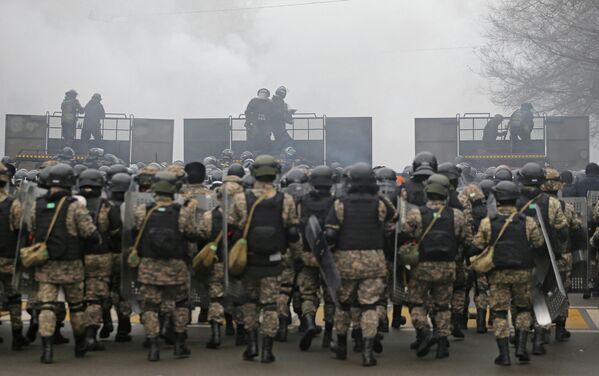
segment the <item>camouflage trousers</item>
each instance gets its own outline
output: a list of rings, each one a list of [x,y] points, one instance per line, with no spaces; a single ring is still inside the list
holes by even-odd
[[[373,338],[376,336],[379,322],[379,314],[377,311],[377,303],[380,301],[385,289],[385,278],[370,278],[368,279],[342,279],[340,288],[337,291],[340,307],[335,313],[335,328],[338,334],[347,333],[352,322],[352,305],[361,309],[360,325],[364,338]]]
[[[463,262],[456,262],[456,276],[455,280],[453,284],[453,292],[451,300],[451,313],[461,314],[466,306],[466,302],[468,298],[467,295],[468,294],[466,281],[467,277],[466,270]]]
[[[223,304],[225,290],[224,281],[224,265],[221,261],[216,263],[214,263],[208,284],[208,290],[210,301],[208,313],[208,321],[212,321],[221,324],[221,325],[225,323],[225,310]]]
[[[39,315],[39,334],[43,337],[48,337],[54,334],[57,318],[57,314],[56,309],[59,290],[62,286],[66,301],[69,305],[69,310],[72,329],[75,335],[83,335],[85,328],[84,285],[83,281],[70,284],[56,284],[44,282],[40,282],[38,286],[37,297],[41,305],[41,311]]]
[[[23,326],[22,321],[22,308],[21,306],[22,302],[21,298],[21,294],[12,287],[12,273],[4,273],[0,272],[0,289],[3,293],[4,297],[8,303],[8,307],[10,316],[11,326],[13,330],[21,330]]]
[[[469,293],[474,287],[474,302],[477,309],[481,309],[486,310],[489,305],[489,288],[488,279],[486,274],[479,274],[471,270],[466,274],[468,275],[466,283],[466,306],[470,305],[469,304]]]
[[[110,297],[110,282],[112,271],[112,254],[108,254],[92,255],[86,255],[84,258],[85,280],[85,300],[86,304],[85,319],[88,326],[101,326],[103,322],[103,310],[106,303]]]
[[[509,337],[508,311],[512,305],[512,316],[516,316],[514,323],[516,330],[529,330],[532,324],[532,300],[531,291],[532,275],[530,270],[492,270],[488,275],[488,279],[490,287],[490,305],[495,315],[494,322],[494,330],[496,338],[505,338]]]
[[[292,256],[292,252],[287,252],[284,256],[283,262],[284,268],[281,274],[280,279],[280,291],[278,296],[276,300],[277,308],[277,312],[279,316],[285,317],[289,317],[290,313],[289,305],[293,291],[295,279],[295,273]]]
[[[112,271],[110,279],[111,302],[109,304],[115,307],[118,316],[131,316],[132,310],[130,303],[122,297],[121,292],[121,276],[122,256],[119,252],[115,254],[112,254]]]
[[[160,322],[159,317],[162,303],[166,301],[175,302],[173,319],[176,333],[185,333],[190,314],[189,309],[189,288],[187,284],[173,285],[158,285],[142,284],[140,288],[140,293],[143,300],[143,310],[142,319],[147,338],[154,338],[158,336],[160,331]]]
[[[263,335],[270,337],[275,337],[278,327],[278,322],[277,299],[280,293],[280,276],[262,277],[256,277],[247,275],[242,278],[242,283],[244,290],[245,301],[242,307],[243,318],[246,330],[250,331],[258,328],[259,324],[260,313],[262,312],[262,324],[261,326]]]
[[[324,302],[324,321],[330,323],[334,322],[335,307],[324,280],[321,276],[319,268],[310,267],[304,266],[298,275],[297,282],[301,296],[301,309],[302,315],[310,314],[315,315],[320,302],[320,294],[322,288],[322,295]]]
[[[430,301],[433,305],[431,311],[431,316],[435,323],[437,336],[446,337],[450,334],[450,321],[451,317],[450,304],[453,292],[453,284],[455,280],[456,270],[455,262],[420,262],[412,271],[408,287],[408,299],[410,307],[410,313],[413,324],[416,329],[430,329],[428,321],[426,304]]]

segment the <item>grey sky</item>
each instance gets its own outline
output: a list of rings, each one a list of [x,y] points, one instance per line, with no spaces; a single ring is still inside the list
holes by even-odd
[[[280,4],[303,3],[308,0],[243,0],[149,1],[3,0],[0,4],[0,126],[3,137],[5,113],[43,114],[48,110],[58,110],[65,90],[76,88],[84,105],[94,92],[101,92],[106,111],[132,113],[139,117],[174,118],[176,122],[175,158],[182,158],[182,119],[186,117],[221,117],[240,113],[259,87],[275,88],[284,83],[289,89],[288,100],[292,108],[332,116],[374,116],[374,162],[400,168],[410,161],[414,151],[413,138],[414,117],[454,116],[458,112],[497,112],[483,92],[485,81],[476,74],[480,65],[472,47],[481,44],[481,24],[486,8],[486,0],[351,0],[346,2],[296,7],[208,13],[174,14],[178,12]]]

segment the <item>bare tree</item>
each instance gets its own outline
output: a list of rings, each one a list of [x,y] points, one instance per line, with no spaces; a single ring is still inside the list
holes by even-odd
[[[490,92],[495,103],[509,108],[524,102],[532,102],[536,109],[547,112],[574,115],[590,115],[597,120],[599,116],[599,0],[498,0],[490,8],[486,33],[487,42],[480,52],[483,65],[483,75],[490,79]],[[592,132],[592,136],[599,136],[599,130],[595,125]]]

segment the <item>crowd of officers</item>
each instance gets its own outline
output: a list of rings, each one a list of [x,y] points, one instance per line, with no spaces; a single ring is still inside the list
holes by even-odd
[[[9,308],[13,335],[12,350],[22,350],[39,335],[43,345],[41,363],[53,363],[53,346],[69,341],[59,333],[65,317],[65,306],[57,300],[61,288],[68,307],[77,357],[105,348],[98,338],[108,338],[112,330],[111,307],[119,317],[115,342],[131,341],[131,303],[120,295],[120,268],[136,268],[149,361],[159,361],[162,342],[174,345],[174,356],[181,359],[191,355],[185,339],[192,309],[189,298],[193,253],[210,243],[217,259],[201,277],[209,292],[209,304],[202,308],[200,321],[209,321],[212,333],[206,348],[219,349],[222,326],[244,350],[242,359],[274,363],[273,342],[286,341],[292,306],[300,321],[300,351],[309,350],[315,337],[322,333],[322,347],[331,349],[339,361],[348,357],[348,337],[354,341],[353,351],[361,352],[363,366],[375,366],[385,332],[389,332],[388,307],[392,301],[391,327],[398,329],[407,322],[401,308],[408,307],[417,338],[410,346],[420,358],[436,348],[435,358],[449,357],[448,337],[463,338],[467,323],[470,290],[474,289],[477,333],[485,333],[492,324],[499,352],[495,364],[510,366],[510,339],[515,348],[515,357],[522,363],[530,361],[528,338],[532,331],[532,354],[544,355],[549,328],[535,324],[531,293],[533,258],[548,257],[547,248],[532,207],[539,206],[566,284],[571,270],[571,251],[579,245],[584,230],[573,208],[557,198],[564,185],[557,170],[529,162],[515,173],[505,165],[495,168],[492,175],[464,182],[464,170],[452,162],[439,164],[432,153],[418,153],[406,178],[401,177],[391,169],[359,163],[352,166],[297,166],[283,174],[279,161],[268,155],[259,155],[245,167],[233,162],[223,168],[221,178],[207,187],[207,168],[202,162],[176,163],[165,167],[155,163],[136,169],[117,164],[101,169],[49,161],[30,179],[48,192],[35,200],[33,210],[24,218],[23,203],[10,194],[14,170],[0,164],[0,281]],[[11,286],[18,232],[23,227],[28,244],[46,240],[49,259],[35,269],[36,292],[28,298],[29,328],[24,336],[21,318],[21,294]],[[338,291],[328,290],[319,265],[305,237],[309,217],[317,217],[341,279]],[[247,263],[241,275],[228,277],[241,282],[243,297],[231,303],[225,290],[224,237],[230,245],[240,242],[247,246]],[[133,235],[139,241],[135,253],[122,248],[123,230],[122,209],[126,191],[153,192],[154,202],[136,207]],[[492,270],[484,274],[473,273],[468,260],[491,245],[495,247]],[[396,245],[418,244],[418,264],[394,266]],[[198,196],[213,195],[222,205],[198,215]],[[407,297],[394,298],[394,269],[407,286]],[[566,314],[555,321],[555,339],[567,341]],[[321,302],[324,306],[324,328],[317,326],[314,317]],[[223,214],[229,229],[223,233]],[[223,209],[225,197],[231,205]],[[510,314],[514,331],[510,333]]]

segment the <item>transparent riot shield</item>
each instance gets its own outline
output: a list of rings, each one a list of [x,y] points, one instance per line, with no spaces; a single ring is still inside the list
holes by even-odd
[[[309,193],[312,188],[309,184],[295,183],[293,183],[283,189],[282,191],[292,196],[293,197],[295,202],[297,202],[304,196]]]
[[[599,278],[598,257],[596,249],[593,247],[589,247],[587,258],[588,262],[587,261],[588,284],[586,293],[590,296],[591,293],[597,293],[599,290]],[[587,202],[588,206],[587,211],[588,226],[591,236],[594,232],[596,227],[599,223],[596,223],[593,217],[593,211],[599,200],[599,191],[589,191],[587,195]]]
[[[35,182],[23,182],[20,186],[16,196],[22,207],[22,212],[20,220],[19,230],[14,260],[14,272],[12,280],[12,284],[13,288],[25,295],[29,295],[36,290],[34,276],[35,268],[24,268],[21,262],[19,250],[26,245],[28,233],[27,223],[27,219],[32,217],[36,200],[45,194],[47,190],[37,187]]]
[[[573,206],[582,223],[584,231],[586,248],[582,249],[571,249],[572,257],[572,275],[571,279],[572,283],[571,291],[577,293],[582,293],[587,292],[592,285],[592,276],[589,272],[589,257],[590,247],[588,247],[588,231],[585,230],[589,227],[588,208],[587,198],[577,197],[573,198],[567,197],[569,198],[562,198],[561,200]]]

